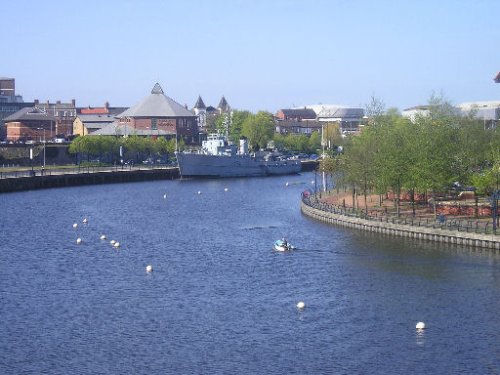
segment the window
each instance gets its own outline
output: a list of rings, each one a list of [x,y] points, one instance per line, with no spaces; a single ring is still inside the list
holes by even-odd
[[[152,130],[156,130],[158,129],[157,124],[157,120],[156,118],[152,118],[151,121],[151,128]]]

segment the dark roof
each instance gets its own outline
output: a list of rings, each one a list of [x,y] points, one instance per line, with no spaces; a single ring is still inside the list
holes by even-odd
[[[131,118],[144,117],[148,118],[155,117],[163,118],[182,117],[197,117],[183,106],[164,94],[160,85],[156,83],[152,90],[150,95],[146,97],[138,103],[117,116],[118,117],[133,117]]]
[[[300,109],[281,109],[281,111],[286,117],[290,117],[306,119],[315,119],[316,117],[316,113],[311,109],[306,108],[302,108]]]
[[[202,96],[199,96],[195,104],[194,108],[199,109],[206,109],[206,107],[201,97]]]
[[[221,111],[226,111],[228,108],[228,104],[224,96],[222,96],[222,97],[217,108],[223,110]]]
[[[35,107],[27,107],[23,108],[9,116],[4,119],[4,122],[23,121],[33,120],[40,121],[48,121],[46,120],[56,121],[56,117],[47,113],[45,110]]]
[[[206,106],[206,112],[209,113],[216,112],[217,110],[216,108],[212,106],[208,106],[207,108]]]

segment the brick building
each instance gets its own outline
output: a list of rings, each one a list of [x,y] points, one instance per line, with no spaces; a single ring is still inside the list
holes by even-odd
[[[124,136],[133,135],[173,138],[177,135],[178,139],[183,139],[186,144],[198,143],[198,129],[197,116],[192,112],[169,97],[165,95],[160,85],[156,83],[151,92],[151,94],[136,104],[117,116],[117,121],[91,134],[94,135],[120,135]]]

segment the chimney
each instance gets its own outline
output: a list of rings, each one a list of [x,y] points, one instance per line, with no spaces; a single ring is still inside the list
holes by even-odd
[[[76,100],[74,99],[71,100],[72,107],[76,107]]]
[[[109,109],[109,103],[107,100],[104,105],[105,108],[108,109]]]

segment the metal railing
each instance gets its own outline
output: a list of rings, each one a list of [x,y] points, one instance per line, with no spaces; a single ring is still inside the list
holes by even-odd
[[[136,166],[132,165],[117,165],[113,166],[85,166],[66,168],[49,167],[43,168],[41,167],[10,170],[10,168],[0,168],[0,179],[19,178],[56,175],[73,174],[88,174],[112,172],[129,171],[154,170],[171,169],[177,167],[164,165],[140,165]]]
[[[435,217],[431,215],[419,216],[397,214],[389,211],[356,209],[351,207],[346,207],[327,203],[318,199],[316,195],[312,194],[307,196],[302,196],[303,203],[311,207],[325,212],[372,221],[381,222],[418,227],[422,227],[446,230],[482,234],[498,234],[494,230],[492,219],[479,219],[473,220],[470,218],[447,217],[439,216]]]

